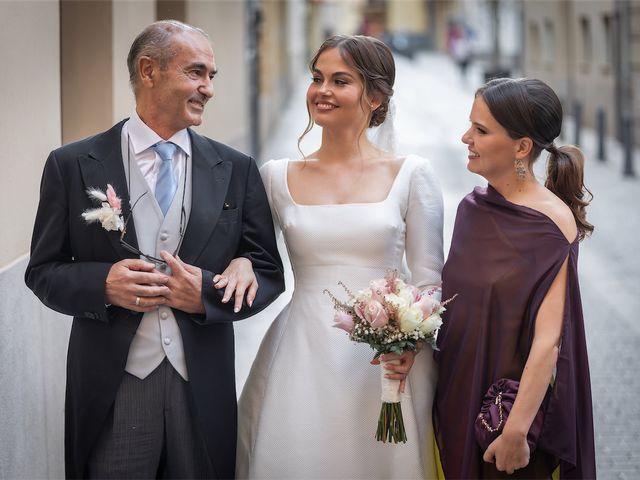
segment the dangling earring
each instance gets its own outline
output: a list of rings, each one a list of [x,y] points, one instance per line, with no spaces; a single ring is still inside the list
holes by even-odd
[[[526,169],[522,160],[523,159],[518,159],[518,158],[514,160],[514,165],[517,178],[521,181],[525,180],[526,176]]]

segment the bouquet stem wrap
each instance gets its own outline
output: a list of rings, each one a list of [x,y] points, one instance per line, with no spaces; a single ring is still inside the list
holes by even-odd
[[[376,439],[383,442],[406,443],[407,439],[401,408],[401,394],[399,391],[400,380],[397,380],[385,378],[385,374],[389,371],[385,369],[385,364],[399,364],[399,360],[393,360],[389,361],[381,361],[380,367],[382,392],[381,396],[382,404],[381,411],[377,426]]]

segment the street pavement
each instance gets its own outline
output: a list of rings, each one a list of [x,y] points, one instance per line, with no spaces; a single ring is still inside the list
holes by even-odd
[[[596,160],[596,140],[592,131],[583,128],[581,147],[586,154],[585,183],[593,193],[594,199],[588,210],[588,220],[595,225],[595,233],[581,244],[579,269],[591,370],[598,471],[600,479],[640,479],[640,377],[636,374],[640,364],[640,323],[634,314],[640,310],[640,243],[640,217],[637,206],[640,195],[640,179],[622,177],[622,151],[614,140],[608,140],[606,162]],[[459,139],[466,129],[474,91],[481,81],[480,68],[472,66],[466,79],[461,78],[455,66],[447,57],[436,54],[421,54],[412,61],[398,57],[395,96],[398,155],[413,153],[429,158],[442,184],[445,204],[445,252],[448,251],[457,204],[475,185],[485,185],[484,180],[466,170],[466,147]],[[271,158],[300,158],[296,143],[306,124],[305,92],[310,76],[305,74],[293,88],[289,105],[283,111],[271,134],[259,164]],[[270,323],[290,298],[293,281],[284,246],[280,237],[281,252],[287,264],[287,292],[264,312],[236,325],[236,375],[239,394],[245,381],[261,340]],[[302,143],[304,153],[313,152],[319,144],[319,130],[317,127]],[[536,166],[536,173],[543,179],[545,159],[541,157]],[[571,135],[565,134],[558,144],[572,143]],[[636,170],[640,173],[640,152],[635,152]],[[571,121],[567,118],[564,132],[573,132]]]

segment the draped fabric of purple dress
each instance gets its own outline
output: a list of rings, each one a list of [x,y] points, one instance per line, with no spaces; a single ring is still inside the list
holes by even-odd
[[[459,295],[448,307],[438,339],[439,351],[435,353],[439,374],[434,409],[436,436],[446,479],[471,478],[548,478],[559,462],[561,478],[596,478],[590,381],[582,311],[577,272],[578,240],[570,242],[551,219],[538,211],[509,202],[492,187],[483,188],[478,187],[463,199],[458,208],[450,252],[443,271],[443,298]],[[567,256],[569,260],[561,343],[554,382],[545,400],[545,418],[542,432],[529,466],[509,476],[496,470],[494,465],[483,461],[483,453],[475,440],[474,423],[484,395],[492,383],[501,378],[520,380],[530,348],[538,309]]]

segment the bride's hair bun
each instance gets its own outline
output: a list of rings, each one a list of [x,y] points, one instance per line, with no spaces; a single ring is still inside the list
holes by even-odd
[[[374,110],[368,126],[371,127],[376,127],[382,124],[385,120],[389,109],[389,105],[390,97],[387,97],[384,101],[379,107]]]

